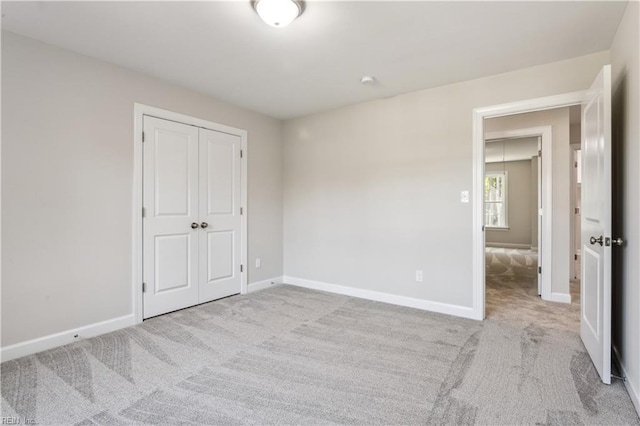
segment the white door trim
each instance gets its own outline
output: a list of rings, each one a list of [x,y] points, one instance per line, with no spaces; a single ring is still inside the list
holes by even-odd
[[[542,229],[538,231],[542,233],[542,247],[538,247],[541,254],[539,265],[542,265],[541,284],[542,292],[541,297],[545,300],[551,300],[551,275],[552,247],[551,243],[552,229],[552,217],[550,213],[552,209],[552,126],[541,126],[539,127],[518,129],[488,133],[484,136],[485,140],[498,139],[505,139],[527,137],[541,137],[542,141],[542,168],[541,185],[543,197],[541,207],[543,211],[542,220]],[[484,151],[483,154],[482,152],[484,162]]]
[[[134,146],[132,217],[132,308],[135,324],[141,323],[143,319],[142,275],[143,277],[142,224],[143,147],[142,143],[143,119],[144,115],[177,122],[239,136],[241,141],[243,155],[241,161],[241,204],[243,208],[243,213],[241,221],[241,264],[244,265],[244,270],[241,274],[241,294],[247,294],[247,274],[248,270],[247,259],[247,249],[248,245],[247,224],[248,211],[247,202],[247,160],[248,156],[247,147],[247,131],[201,119],[138,103],[134,103]]]
[[[473,318],[482,321],[485,317],[485,234],[483,230],[484,220],[483,192],[484,172],[484,120],[488,118],[504,116],[570,106],[580,104],[586,92],[580,91],[570,93],[503,104],[473,109],[472,113],[473,129],[473,188],[472,221],[473,237],[472,241],[473,247],[473,260],[472,264],[473,272]]]
[[[581,143],[570,143],[571,154],[570,163],[571,173],[570,216],[570,227],[571,225],[570,234],[570,263],[571,267],[570,272],[571,272],[570,279],[576,279],[576,261],[575,256],[580,248],[576,244],[576,219],[577,197],[576,197],[578,188],[577,177],[577,168],[575,164],[576,152],[581,150]]]

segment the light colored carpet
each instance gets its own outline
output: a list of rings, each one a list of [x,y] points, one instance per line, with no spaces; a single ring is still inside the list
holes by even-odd
[[[145,321],[144,324],[2,364],[2,416],[23,416],[43,424],[117,425],[122,424],[394,424],[638,424],[638,418],[622,385],[602,386],[576,334],[535,324],[514,324],[493,318],[480,322],[283,285],[244,296],[232,297]]]
[[[486,251],[486,314],[488,318],[502,321],[510,324],[527,325],[533,323],[542,327],[579,333],[580,325],[579,311],[580,307],[579,282],[575,281],[570,283],[571,304],[567,304],[544,301],[537,294],[537,279],[538,253],[530,250],[520,249],[512,249],[488,247]]]

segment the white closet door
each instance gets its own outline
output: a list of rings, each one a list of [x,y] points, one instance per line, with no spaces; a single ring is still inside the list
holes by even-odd
[[[240,293],[241,289],[240,263],[241,259],[241,218],[240,214],[241,186],[241,161],[240,152],[242,139],[238,136],[200,128],[199,132],[200,136],[200,205],[199,210],[200,224],[199,239],[200,303]]]
[[[198,129],[192,126],[145,116],[143,120],[145,140],[143,144],[143,204],[145,211],[143,222],[143,280],[146,285],[143,301],[144,319],[199,303],[198,284],[198,249],[200,228],[192,228],[192,224],[198,224]]]

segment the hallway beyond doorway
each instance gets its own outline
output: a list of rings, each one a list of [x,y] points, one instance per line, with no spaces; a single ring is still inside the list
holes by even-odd
[[[531,250],[521,249],[486,247],[486,314],[488,318],[518,323],[535,323],[541,326],[579,333],[580,325],[579,311],[580,307],[579,281],[571,281],[570,287],[572,303],[568,304],[544,301],[537,294],[537,279],[538,253]]]

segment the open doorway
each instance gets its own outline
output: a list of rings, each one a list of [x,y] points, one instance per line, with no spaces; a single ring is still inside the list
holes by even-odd
[[[571,152],[571,248],[570,256],[571,268],[571,275],[570,292],[572,297],[572,301],[579,303],[580,291],[581,265],[582,256],[581,231],[582,196],[581,197],[582,175],[581,126],[581,115],[579,106],[574,106],[570,108],[570,130]]]
[[[579,297],[572,301],[572,294],[579,286],[570,285],[570,279],[574,278],[573,237],[572,159],[570,106],[488,118],[484,122],[484,173],[483,189],[485,261],[485,304],[487,317],[552,325],[576,332],[579,328]]]
[[[504,131],[485,135],[485,180],[484,184],[486,275],[486,310],[489,317],[504,315],[504,311],[515,310],[517,306],[529,299],[542,296],[542,282],[539,255],[542,230],[539,225],[541,217],[538,213],[542,205],[542,179],[540,155],[542,151],[542,136],[531,130],[532,134],[528,135],[526,130],[521,129],[522,136],[505,137]]]

